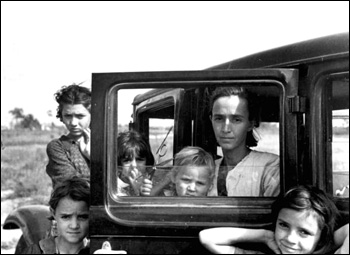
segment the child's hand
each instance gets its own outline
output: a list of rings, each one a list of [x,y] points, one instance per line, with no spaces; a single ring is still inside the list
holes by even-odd
[[[150,180],[146,178],[145,178],[142,183],[142,184],[140,188],[140,192],[141,196],[149,196],[151,195],[151,191],[153,187],[153,182]]]
[[[275,254],[281,254],[281,252],[278,247],[274,237],[274,232],[266,230],[265,233],[265,242],[268,247],[273,251],[274,251]]]
[[[79,147],[81,152],[86,158],[90,159],[90,149],[91,133],[90,128],[87,128],[83,130],[83,136],[79,141]]]
[[[128,176],[127,177],[129,184],[134,185],[136,181],[139,176],[138,177],[139,173],[139,172],[137,168],[132,168],[130,171]]]
[[[135,196],[139,196],[140,194],[140,182],[138,182],[138,177],[140,177],[139,174],[139,170],[136,168],[132,168],[129,173],[127,177],[126,175],[126,179],[127,181],[130,185],[131,186],[130,195]]]

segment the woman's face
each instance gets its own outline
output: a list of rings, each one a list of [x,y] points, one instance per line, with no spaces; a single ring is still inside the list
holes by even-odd
[[[69,132],[69,136],[76,138],[80,138],[83,134],[83,130],[90,127],[91,115],[89,111],[87,110],[83,104],[64,104],[62,110],[62,121],[65,125]]]
[[[319,227],[315,212],[309,210],[299,211],[287,208],[283,208],[279,213],[276,224],[275,235],[275,239],[277,244],[279,248],[283,254],[308,254],[312,253],[315,249],[320,238],[321,234],[321,230]]]
[[[246,140],[247,132],[251,131],[253,127],[253,123],[249,119],[248,103],[246,99],[240,97],[235,95],[227,97],[221,97],[216,100],[213,105],[211,120],[212,120],[212,124],[217,141],[224,151],[232,151],[246,146]]]
[[[176,191],[178,196],[206,196],[208,192],[212,185],[210,174],[210,169],[206,166],[184,166],[180,167],[179,171],[173,179],[174,185],[175,183]]]

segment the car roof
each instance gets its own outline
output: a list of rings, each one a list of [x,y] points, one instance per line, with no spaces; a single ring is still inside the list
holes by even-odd
[[[250,55],[221,64],[211,67],[205,70],[222,70],[239,69],[256,68],[287,67],[328,59],[340,57],[349,55],[349,32],[327,36],[300,42],[295,43],[280,47],[265,51]],[[135,97],[133,104],[136,105],[150,98],[168,91],[173,90],[171,87],[167,89],[154,89],[145,93]]]
[[[216,69],[224,70],[229,69],[236,69],[257,68],[266,67],[264,68],[275,67],[289,67],[295,65],[303,64],[311,62],[344,56],[349,55],[349,32],[326,36],[309,40],[291,44],[284,46],[261,52],[250,55],[208,68],[209,70]]]

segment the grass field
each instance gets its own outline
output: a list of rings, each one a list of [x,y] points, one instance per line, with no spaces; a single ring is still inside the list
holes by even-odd
[[[64,129],[57,129],[53,131],[5,130],[1,131],[1,138],[5,148],[1,153],[1,190],[13,190],[10,198],[23,197],[30,197],[33,203],[47,203],[51,190],[51,181],[45,171],[48,160],[46,153],[46,146],[49,141],[60,136],[64,133]],[[333,183],[336,190],[348,184],[349,154],[348,136],[344,138],[338,136],[333,145],[333,158],[334,178]],[[260,131],[260,139],[258,150],[271,152],[279,154],[279,143],[278,135],[266,131],[266,129]],[[151,146],[154,154],[165,137],[167,130],[162,133],[151,137]],[[161,161],[171,158],[173,153],[172,146],[173,133],[170,133],[167,142],[167,151]]]
[[[46,146],[48,142],[55,138],[58,138],[63,132],[62,128],[54,131],[40,131],[18,130],[3,130],[1,133],[1,139],[5,148],[1,153],[1,190],[11,190],[14,192],[7,198],[28,197],[32,198],[26,203],[37,204],[47,204],[51,191],[51,181],[46,172],[46,165],[48,161],[46,153]]]

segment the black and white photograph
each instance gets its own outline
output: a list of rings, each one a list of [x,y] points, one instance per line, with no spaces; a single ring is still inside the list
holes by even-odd
[[[197,1],[1,1],[1,254],[299,254],[349,254],[349,1]]]

